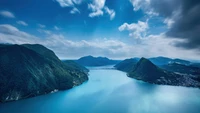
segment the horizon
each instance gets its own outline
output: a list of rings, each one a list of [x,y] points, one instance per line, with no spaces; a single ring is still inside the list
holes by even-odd
[[[141,57],[136,57],[138,56],[131,57],[127,57],[119,59],[115,58],[117,59],[113,59],[109,57],[103,56],[96,56],[90,55],[86,55],[84,56],[83,56],[75,58],[61,58],[57,57],[61,60],[77,60],[83,57],[86,57],[91,56],[95,58],[102,57],[103,58],[107,58],[111,60],[122,60],[134,58],[140,58],[138,59],[143,58]],[[175,58],[163,56],[155,56],[151,57],[143,57],[144,58],[150,59],[151,58],[155,58],[162,57],[166,58],[175,59],[187,60],[191,62],[200,62],[200,60],[186,59],[176,58],[178,57]],[[4,43],[0,43],[0,44],[7,45],[24,45],[22,44],[16,44]],[[52,50],[49,48],[48,48],[48,49]],[[23,43],[26,44],[28,43]],[[54,52],[53,49],[52,51]],[[40,43],[39,45],[41,45]]]
[[[137,57],[141,58],[142,57],[148,58],[161,56],[171,58],[177,58],[181,59],[199,61],[200,55],[200,39],[199,35],[200,17],[198,13],[200,9],[200,1],[176,0],[178,1],[166,0],[158,1],[160,0],[120,0],[116,1],[110,0],[38,0],[32,1],[22,0],[18,1],[6,0],[0,0],[0,43],[19,44],[40,44],[54,51],[57,56],[61,59],[75,59],[90,55],[97,57],[100,56],[106,57],[112,59],[124,59]]]

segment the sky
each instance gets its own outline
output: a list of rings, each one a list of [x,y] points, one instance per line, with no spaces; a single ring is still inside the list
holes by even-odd
[[[174,58],[180,58],[194,60],[199,60],[200,56],[200,39],[199,35],[200,29],[200,0],[0,0],[0,43],[19,44],[41,44],[54,51],[60,59],[76,59],[88,55],[108,57],[114,59],[122,59],[136,57],[151,57],[162,56]]]

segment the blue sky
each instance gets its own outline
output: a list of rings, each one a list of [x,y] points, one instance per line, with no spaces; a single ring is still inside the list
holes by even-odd
[[[0,43],[11,43],[15,44],[32,43],[30,44],[39,43],[51,49],[62,59],[67,59],[78,58],[85,55],[104,56],[116,59],[120,59],[134,57],[145,57],[162,56],[183,58],[190,59],[198,59],[199,55],[198,48],[194,48],[188,49],[176,46],[176,42],[182,42],[187,39],[177,38],[172,38],[175,36],[169,36],[165,34],[171,29],[176,22],[175,14],[168,16],[150,5],[153,4],[152,0],[75,0],[0,0]],[[178,12],[177,8],[170,12]],[[172,6],[170,2],[170,6]]]

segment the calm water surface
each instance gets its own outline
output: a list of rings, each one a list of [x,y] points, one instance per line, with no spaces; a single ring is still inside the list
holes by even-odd
[[[18,101],[0,104],[0,113],[200,113],[200,89],[194,88],[177,87],[173,86],[153,85],[129,78],[125,75],[127,74],[113,69],[99,68],[90,68],[90,72],[89,81],[81,85],[70,90],[57,92],[57,93],[45,95]]]

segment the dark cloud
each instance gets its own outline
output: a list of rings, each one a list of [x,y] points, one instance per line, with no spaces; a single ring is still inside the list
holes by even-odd
[[[183,42],[177,42],[174,46],[181,47],[188,49],[200,49],[200,0],[151,0],[151,2],[150,7],[161,16],[165,17],[166,18],[171,18],[174,22],[167,33],[166,34],[167,36],[172,37],[183,39],[185,39],[185,41]]]
[[[178,47],[182,47],[186,49],[195,49],[200,50],[200,0],[150,0],[150,2],[144,2],[144,0],[130,0],[132,3],[134,7],[138,7],[148,14],[159,14],[159,16],[166,18],[165,24],[166,23],[168,23],[169,27],[169,29],[166,33],[167,36],[170,37],[182,39],[185,41],[177,42],[174,45]],[[150,12],[154,11],[153,12],[155,13],[148,13]]]
[[[172,16],[173,12],[179,8],[181,3],[181,0],[151,0],[150,4],[150,8],[151,8],[156,12],[158,12],[161,16],[165,16],[169,17],[167,16]]]
[[[183,0],[181,13],[180,13],[179,17],[175,19],[175,22],[172,27],[167,33],[168,36],[176,37],[179,38],[184,39],[187,41],[183,43],[180,42],[176,44],[176,46],[185,47],[183,48],[189,49],[193,49],[195,48],[200,49],[200,0]]]

